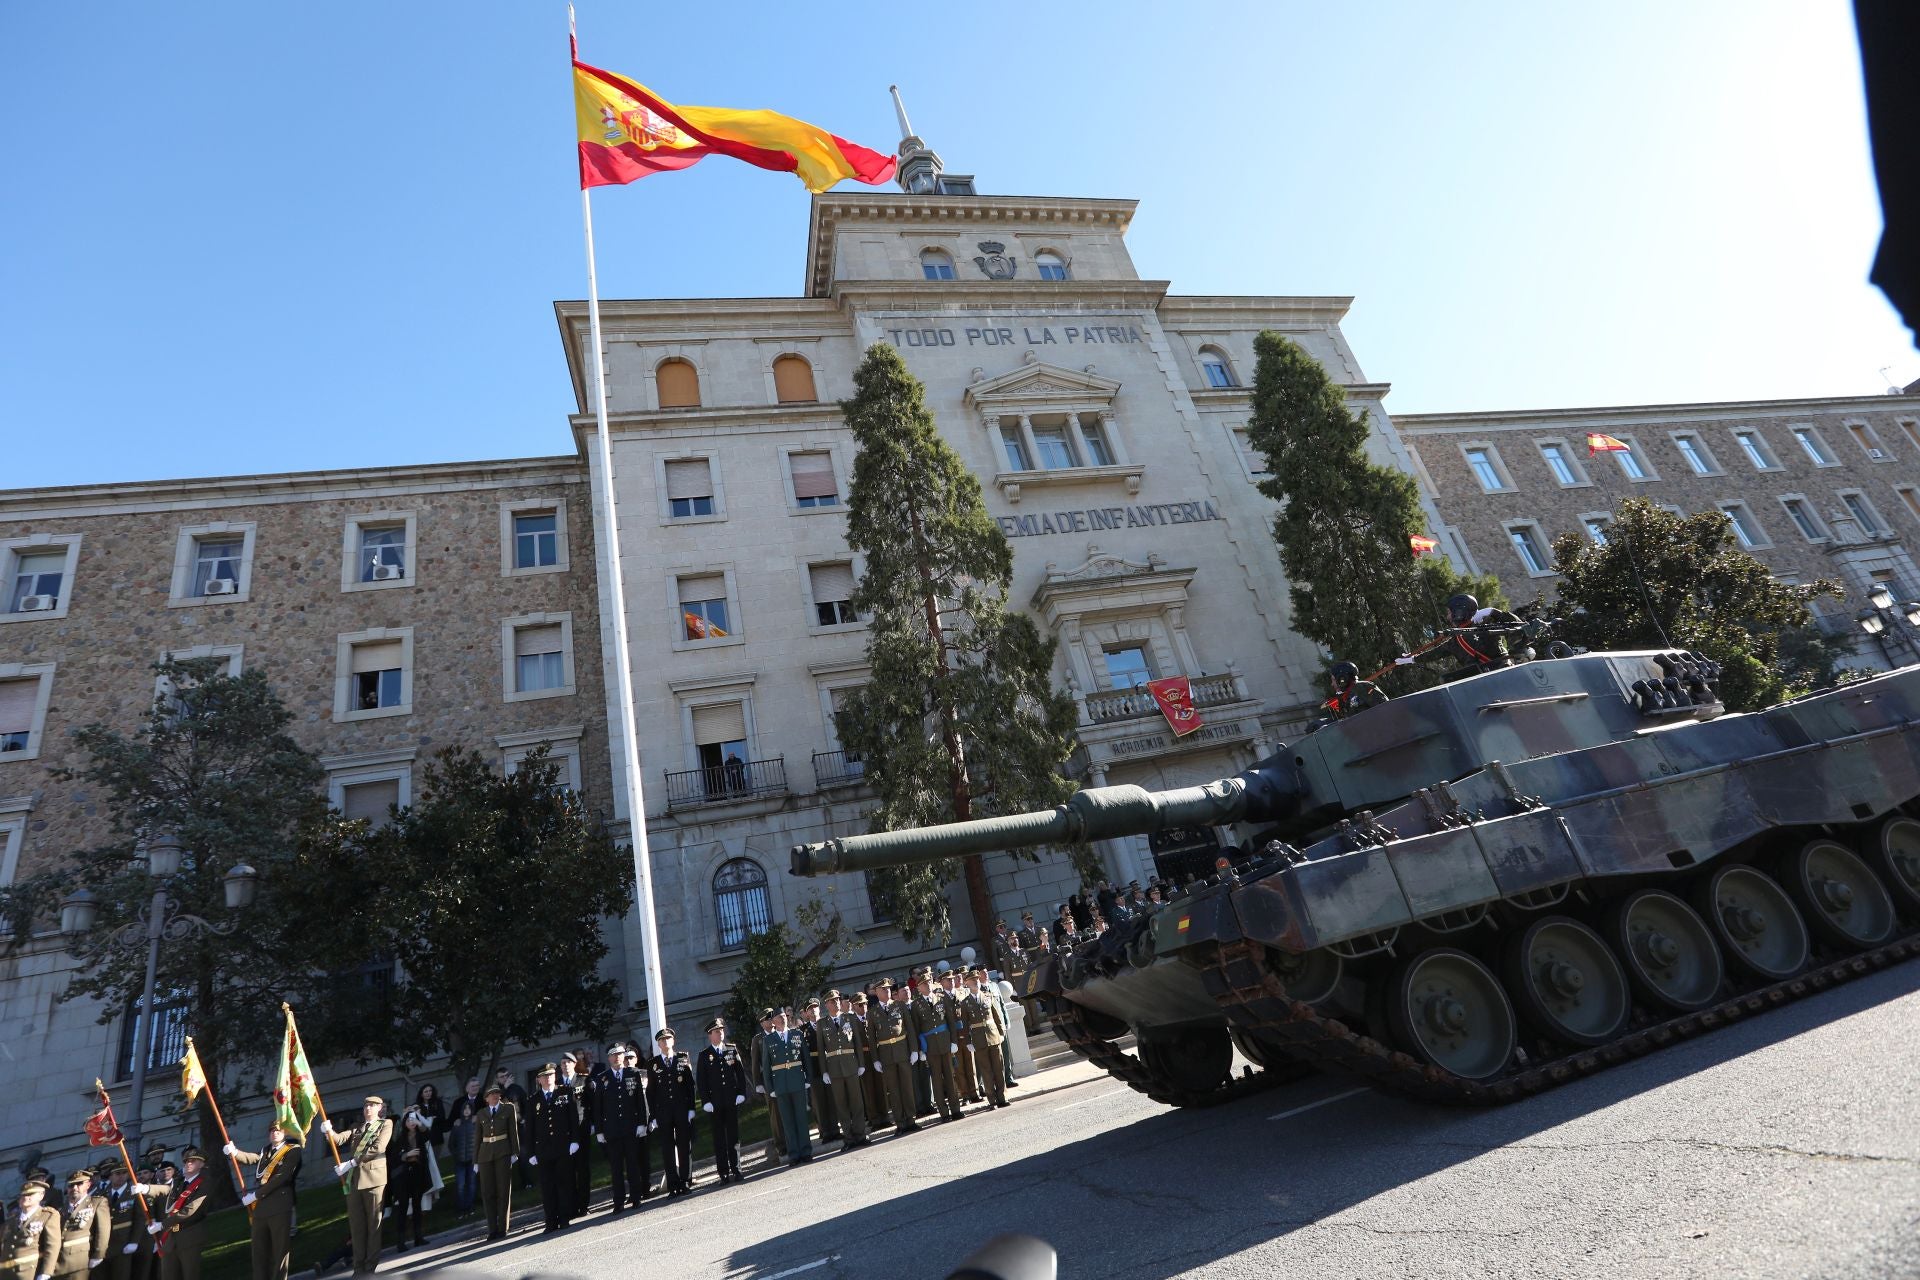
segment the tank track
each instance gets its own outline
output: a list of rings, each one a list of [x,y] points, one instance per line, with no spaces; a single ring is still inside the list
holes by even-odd
[[[1288,996],[1268,968],[1259,943],[1241,940],[1221,945],[1214,963],[1201,976],[1233,1026],[1273,1040],[1307,1065],[1358,1078],[1361,1082],[1425,1100],[1468,1105],[1495,1105],[1519,1100],[1686,1039],[1920,955],[1920,933],[1913,933],[1872,950],[1819,961],[1793,978],[1743,992],[1706,1009],[1634,1027],[1612,1042],[1525,1067],[1512,1074],[1485,1082],[1465,1079],[1366,1036]]]
[[[1169,1081],[1140,1058],[1093,1034],[1073,1004],[1057,997],[1049,1001],[1051,1025],[1072,1050],[1129,1087],[1165,1105],[1185,1107],[1215,1106],[1259,1092],[1311,1073],[1311,1067],[1303,1067],[1297,1072],[1268,1069],[1230,1079],[1225,1084],[1205,1092],[1182,1088]]]

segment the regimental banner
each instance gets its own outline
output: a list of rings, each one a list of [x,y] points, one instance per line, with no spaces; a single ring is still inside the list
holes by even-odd
[[[1203,722],[1194,703],[1190,680],[1186,675],[1150,680],[1147,686],[1176,736],[1182,737],[1201,728]]]

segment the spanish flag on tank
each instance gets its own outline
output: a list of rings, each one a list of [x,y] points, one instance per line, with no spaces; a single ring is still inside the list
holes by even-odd
[[[687,168],[712,154],[726,155],[766,169],[794,173],[810,191],[819,194],[847,177],[875,186],[893,178],[898,160],[860,146],[816,126],[773,111],[684,106],[668,103],[637,82],[577,61],[573,61],[581,187],[625,184],[656,173]]]
[[[1600,452],[1611,452],[1615,451],[1630,452],[1631,446],[1614,436],[1590,431],[1587,435],[1590,458]]]

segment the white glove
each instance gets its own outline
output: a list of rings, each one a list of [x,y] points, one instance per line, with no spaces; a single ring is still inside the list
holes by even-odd
[[[910,1052],[910,1065],[919,1063],[920,1055],[916,1052]]]
[[[580,1148],[580,1144],[577,1142],[570,1142],[568,1151],[569,1155],[577,1154]]]
[[[950,1044],[950,1055],[957,1055],[958,1051],[958,1044]]]
[[[236,1152],[236,1146],[230,1141],[224,1144],[222,1148],[223,1155],[233,1156]]]
[[[1415,660],[1411,655],[1403,655],[1398,657],[1394,661],[1394,665],[1398,666],[1414,664]]]
[[[598,1133],[595,1135],[597,1141],[600,1145],[604,1145],[606,1140],[604,1133]]]
[[[147,1228],[150,1235],[159,1235],[165,1228],[165,1224],[157,1222],[150,1224]]]
[[[334,1166],[334,1171],[336,1176],[343,1177],[356,1166],[357,1161],[351,1158]]]
[[[873,1061],[873,1065],[876,1070],[882,1070],[882,1063],[877,1059]]]
[[[241,1198],[241,1203],[246,1206],[251,1206],[257,1201],[257,1193],[250,1192],[245,1194]]]
[[[531,1167],[537,1167],[539,1163],[538,1156],[529,1156],[529,1163]]]
[[[650,1121],[647,1127],[649,1132],[657,1131],[659,1123],[657,1119]]]
[[[767,1092],[764,1086],[755,1086],[756,1093],[763,1095]]]
[[[137,1252],[138,1248],[137,1243],[129,1243],[123,1247],[122,1253],[125,1255],[131,1255]]]
[[[866,1068],[863,1066],[857,1068],[856,1077],[864,1076]]]
[[[89,1261],[88,1268],[90,1270],[99,1266],[104,1259],[94,1259]]]
[[[703,1104],[702,1110],[708,1114],[712,1114],[714,1110],[713,1104],[710,1102]]]
[[[821,1083],[831,1083],[831,1076],[823,1072],[821,1078]]]
[[[518,1163],[519,1157],[518,1155],[509,1156],[510,1166]]]
[[[744,1105],[746,1101],[746,1097],[743,1095],[736,1095],[735,1102],[736,1105]]]
[[[635,1128],[635,1137],[645,1136],[646,1126],[642,1124],[637,1124]]]
[[[321,1126],[322,1131],[324,1135],[332,1136],[335,1132],[329,1120],[323,1119]]]

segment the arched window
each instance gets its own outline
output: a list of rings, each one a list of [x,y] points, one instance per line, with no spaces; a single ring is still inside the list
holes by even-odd
[[[809,403],[818,400],[811,366],[805,358],[794,354],[785,354],[777,358],[773,365],[776,396],[779,403]]]
[[[1206,346],[1200,349],[1199,356],[1201,368],[1209,388],[1231,388],[1239,385],[1227,356],[1218,347]]]
[[[937,249],[926,249],[921,252],[920,258],[924,277],[929,280],[955,280],[953,259],[947,252]]]
[[[728,861],[716,872],[713,882],[716,919],[721,950],[742,948],[750,935],[767,932],[771,925],[770,901],[765,871],[753,860],[741,858]]]
[[[697,407],[701,404],[698,375],[691,362],[680,358],[671,358],[661,363],[655,372],[660,408]]]
[[[1034,260],[1039,277],[1044,280],[1065,280],[1069,278],[1067,264],[1060,254],[1050,250],[1044,250],[1035,255]]]

